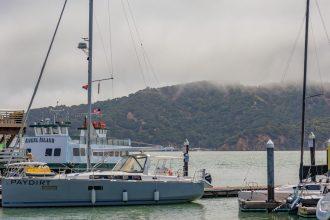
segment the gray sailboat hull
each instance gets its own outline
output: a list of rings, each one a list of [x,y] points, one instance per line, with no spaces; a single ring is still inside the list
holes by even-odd
[[[64,179],[42,178],[2,178],[2,207],[35,207],[58,206],[96,206],[119,205],[157,204],[176,203],[190,202],[199,198],[203,195],[204,189],[203,182],[167,181],[150,181],[128,180],[87,179]],[[159,199],[156,197],[159,191]]]

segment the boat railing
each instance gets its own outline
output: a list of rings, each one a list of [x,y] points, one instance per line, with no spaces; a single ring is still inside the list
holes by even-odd
[[[195,171],[192,179],[194,180],[192,181],[198,181],[203,180],[205,179],[206,171],[205,169],[200,169]]]
[[[11,163],[14,163],[27,161],[27,158],[25,150],[21,149],[15,149],[15,150],[11,148],[6,148],[0,151],[0,163],[5,164],[3,163],[7,163],[10,160]]]
[[[102,138],[96,137],[91,139],[91,144],[107,145],[124,146],[131,146],[131,140],[129,139],[122,139],[106,138]],[[80,144],[86,144],[86,139],[83,137],[71,137],[72,139]]]

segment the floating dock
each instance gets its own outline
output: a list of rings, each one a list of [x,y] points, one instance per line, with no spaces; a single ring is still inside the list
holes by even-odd
[[[258,190],[267,190],[267,187],[265,186],[239,186],[233,187],[228,186],[224,187],[219,187],[205,188],[204,190],[204,194],[202,198],[207,198],[226,197],[237,197],[239,191]]]

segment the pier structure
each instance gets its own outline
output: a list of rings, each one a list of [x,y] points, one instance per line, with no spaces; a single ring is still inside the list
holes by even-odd
[[[2,172],[5,167],[5,165],[8,161],[13,162],[21,162],[26,160],[25,152],[19,149],[16,149],[9,147],[14,139],[18,137],[20,129],[23,127],[23,133],[25,133],[26,126],[23,121],[24,115],[24,110],[0,110],[0,172]]]
[[[20,110],[0,110],[0,147],[3,148],[9,147],[9,146],[14,139],[18,134],[21,128],[22,126],[23,128],[25,133],[25,130],[26,126],[23,123],[24,111]]]

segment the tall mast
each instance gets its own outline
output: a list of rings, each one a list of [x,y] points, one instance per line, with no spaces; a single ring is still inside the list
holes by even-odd
[[[89,35],[88,40],[89,44],[88,49],[88,109],[87,138],[87,170],[88,172],[91,168],[91,163],[90,159],[91,153],[91,131],[92,121],[91,117],[92,109],[92,64],[93,53],[92,55],[93,37],[93,0],[89,0]]]
[[[301,144],[300,149],[301,153],[300,162],[300,175],[299,178],[301,183],[303,179],[303,164],[304,144],[305,124],[305,116],[306,96],[306,90],[307,74],[308,54],[308,44],[309,24],[309,12],[310,0],[307,0],[306,5],[306,12],[305,31],[305,39],[304,58],[304,71],[303,88],[302,107],[302,115],[301,122],[302,120],[301,129]]]

